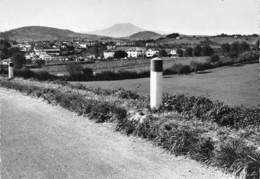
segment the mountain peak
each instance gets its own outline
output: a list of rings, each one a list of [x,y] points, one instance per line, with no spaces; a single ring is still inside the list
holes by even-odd
[[[97,35],[101,35],[113,37],[126,37],[138,32],[143,31],[145,30],[137,26],[132,24],[133,23],[117,23],[108,28],[102,30],[98,30],[90,33],[92,33]]]

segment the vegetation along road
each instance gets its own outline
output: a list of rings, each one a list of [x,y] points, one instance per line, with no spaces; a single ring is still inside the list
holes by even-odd
[[[194,161],[180,157],[175,157],[152,145],[146,141],[132,137],[128,137],[113,131],[113,126],[110,124],[97,124],[66,110],[59,107],[47,104],[37,99],[32,98],[13,91],[0,88],[1,143],[2,169],[1,173],[3,178],[190,178],[220,178],[224,179],[229,177],[222,173],[211,168],[207,168]]]

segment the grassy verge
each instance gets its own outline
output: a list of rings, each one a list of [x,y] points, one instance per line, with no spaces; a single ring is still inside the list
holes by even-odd
[[[80,115],[84,115],[97,122],[113,122],[116,126],[116,130],[131,135],[138,136],[151,141],[155,144],[162,147],[175,155],[184,155],[208,165],[215,166],[239,174],[245,172],[248,178],[259,178],[260,159],[259,146],[259,137],[260,135],[258,114],[259,110],[255,109],[241,107],[237,108],[230,107],[218,102],[213,102],[206,98],[199,97],[173,96],[166,96],[164,99],[164,104],[161,110],[157,111],[152,111],[147,108],[146,109],[130,110],[123,105],[111,101],[88,97],[72,90],[64,92],[59,89],[47,88],[36,86],[27,85],[16,82],[1,80],[0,86],[11,89],[14,89],[28,95],[41,98],[50,103],[59,105]],[[74,89],[89,90],[95,95],[113,96],[124,99],[126,103],[130,100],[138,100],[142,97],[134,93],[122,89],[121,92],[102,90],[90,89],[80,86],[68,86],[68,88]],[[254,144],[252,144],[253,135],[256,139]],[[246,119],[246,123],[242,122]]]

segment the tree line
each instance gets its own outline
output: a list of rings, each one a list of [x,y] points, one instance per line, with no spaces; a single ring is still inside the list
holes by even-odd
[[[251,48],[249,44],[246,42],[245,41],[241,42],[236,41],[230,44],[228,43],[221,44],[220,51],[221,54],[225,56],[228,56],[232,58],[238,57],[241,54],[246,51],[255,50],[259,51],[259,39],[254,46],[254,47]],[[193,47],[187,47],[183,49],[182,48],[178,48],[177,51],[178,56],[183,57],[191,57],[196,56],[194,57],[203,56],[211,56],[215,54],[217,54],[216,53],[213,48],[209,45],[197,45]]]

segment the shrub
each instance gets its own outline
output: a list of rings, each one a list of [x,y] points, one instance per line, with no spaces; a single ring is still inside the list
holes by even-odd
[[[166,74],[168,73],[183,74],[187,74],[191,72],[191,70],[189,65],[178,64],[174,64],[172,67],[166,70]]]
[[[202,46],[201,53],[202,56],[210,56],[214,54],[214,50],[208,45],[204,45],[206,46]]]
[[[194,47],[193,50],[193,56],[201,56],[201,53],[202,49],[200,45],[198,45]]]
[[[259,52],[255,51],[249,51],[245,52],[239,55],[238,59],[237,57],[237,62],[244,63],[251,63],[258,62],[260,56]]]
[[[214,154],[215,156],[215,161],[217,165],[227,169],[230,171],[236,171],[240,169],[245,167],[249,162],[252,162],[252,159],[248,157],[250,156],[254,156],[256,155],[255,150],[256,152],[255,148],[251,147],[248,147],[242,140],[238,139],[232,139],[232,138],[221,142],[220,147],[216,149]]]
[[[81,65],[70,63],[72,64],[67,64],[67,70],[70,76],[74,76],[82,74],[83,69]]]
[[[54,76],[45,71],[41,71],[37,72],[37,73],[27,69],[23,69],[21,70],[15,70],[14,72],[15,76],[22,77],[26,79],[31,78],[42,81],[52,80],[56,80],[58,78]]]
[[[138,94],[128,90],[125,90],[124,88],[120,88],[116,90],[113,90],[112,92],[113,94],[120,98],[127,99],[139,99],[140,96]]]
[[[84,75],[87,76],[93,76],[93,70],[90,68],[85,68],[82,70]]]
[[[201,120],[206,120],[214,122],[221,126],[226,126],[234,128],[244,128],[248,126],[254,126],[252,127],[260,126],[260,120],[258,116],[260,112],[260,108],[247,108],[242,106],[240,107],[231,107],[219,102],[214,102],[204,97],[198,97],[190,96],[192,97],[181,95],[175,95],[173,96],[165,95],[163,99],[163,106],[164,110],[174,110],[185,115],[188,115],[190,119],[197,118]]]
[[[186,56],[191,57],[193,54],[193,49],[191,47],[187,47],[184,52],[184,56]]]
[[[219,61],[220,59],[218,55],[212,55],[209,60],[211,63],[215,63]]]
[[[178,48],[176,52],[177,53],[179,57],[183,57],[183,53],[184,53],[182,49],[180,48]]]

